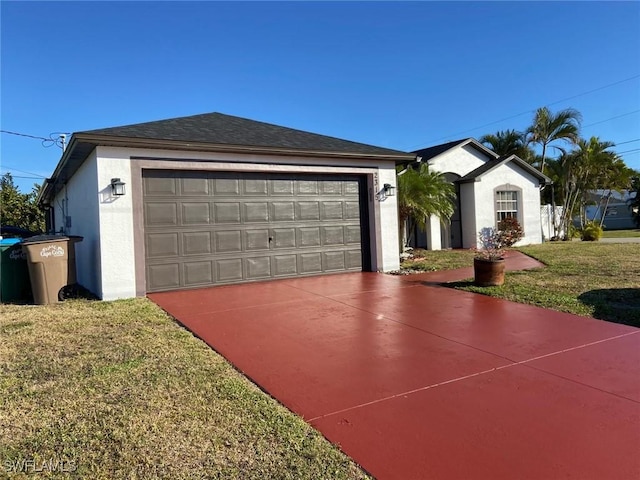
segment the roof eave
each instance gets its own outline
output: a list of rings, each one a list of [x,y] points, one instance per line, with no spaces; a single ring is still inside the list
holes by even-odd
[[[80,133],[75,135],[79,142],[93,143],[97,146],[125,146],[131,148],[150,148],[208,152],[243,153],[253,153],[273,155],[284,155],[291,156],[298,155],[318,157],[363,158],[371,159],[400,160],[414,159],[415,155],[407,153],[389,154],[358,153],[350,152],[315,150],[243,145],[217,144],[198,142],[188,142],[176,140],[156,139],[102,135],[91,135]]]
[[[254,154],[335,158],[344,158],[374,160],[385,160],[397,162],[415,161],[415,155],[408,153],[378,153],[380,154],[298,149],[289,149],[274,147],[216,144],[197,142],[189,142],[173,140],[152,139],[104,135],[98,135],[81,132],[73,134],[69,143],[50,179],[46,182],[37,199],[38,204],[47,205],[56,193],[55,188],[60,182],[60,174],[67,173],[67,178],[61,180],[63,184],[76,171],[73,167],[71,172],[66,172],[72,158],[78,163],[78,158],[73,158],[76,149],[80,146],[88,147],[80,160],[78,167],[94,148],[100,146],[109,146],[133,148],[149,148],[171,150],[206,152],[217,152],[245,154],[249,153]]]

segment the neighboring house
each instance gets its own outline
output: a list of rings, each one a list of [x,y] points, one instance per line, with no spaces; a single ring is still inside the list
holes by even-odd
[[[620,192],[612,190],[596,190],[587,192],[587,201],[592,204],[585,206],[585,213],[588,220],[602,221],[606,230],[629,229],[636,228],[631,205],[630,207],[631,200],[635,198],[636,192],[625,190]],[[579,224],[579,218],[574,223]]]
[[[415,155],[216,113],[139,124],[74,133],[51,179],[47,180],[39,200],[48,210],[48,230],[85,237],[76,247],[78,282],[103,299],[135,297],[151,292],[348,271],[389,271],[399,268],[397,198],[386,194],[384,186],[396,187],[395,163],[415,160]],[[124,182],[124,195],[115,195]]]
[[[432,171],[443,173],[445,177],[455,185],[457,200],[453,217],[443,225],[438,218],[428,218],[426,232],[414,232],[414,246],[436,250],[443,248],[471,248],[477,246],[477,236],[479,231],[488,227],[496,227],[499,220],[512,215],[517,218],[524,230],[524,236],[519,245],[542,243],[540,211],[540,190],[544,185],[551,184],[551,180],[536,169],[515,155],[501,157],[474,139],[469,138],[415,151],[421,162],[427,162]]]

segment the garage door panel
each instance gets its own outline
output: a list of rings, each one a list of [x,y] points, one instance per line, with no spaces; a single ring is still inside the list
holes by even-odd
[[[362,234],[359,180],[354,177],[330,175],[270,174],[265,173],[152,171],[144,170],[143,175],[143,196],[146,260],[147,291],[157,291],[307,275],[362,269]]]
[[[356,201],[345,201],[344,204],[344,210],[345,214],[344,216],[345,220],[359,220],[360,216],[360,204]]]
[[[321,245],[320,227],[303,227],[297,229],[297,246],[302,248],[307,247],[317,247]]]
[[[215,251],[218,253],[229,253],[233,252],[238,253],[242,252],[242,233],[239,229],[234,231],[220,231],[214,232],[215,244]]]
[[[276,196],[280,195],[287,196],[293,196],[294,192],[294,180],[280,180],[276,179],[271,181],[271,194]]]
[[[205,255],[213,253],[211,238],[211,232],[207,231],[202,231],[198,232],[186,232],[182,233],[183,255]]]
[[[327,246],[344,245],[344,231],[342,226],[332,226],[330,227],[322,227],[322,245]]]
[[[345,262],[345,256],[343,251],[338,251],[334,252],[322,252],[322,258],[323,270],[328,271],[345,270],[346,267]]]
[[[239,281],[243,279],[243,270],[242,259],[234,258],[236,259],[224,259],[215,261],[216,269],[216,278],[221,282]]]
[[[214,280],[212,262],[210,261],[201,261],[197,262],[183,263],[184,282],[185,286],[207,285],[213,283]]]
[[[205,178],[179,178],[180,187],[180,191],[181,195],[188,196],[209,196],[210,192],[210,183],[209,179]]]
[[[344,194],[347,195],[358,196],[359,192],[359,182],[356,180],[349,180],[344,182],[343,186],[344,190]]]
[[[241,204],[237,202],[216,202],[214,205],[214,218],[216,224],[241,224]]]
[[[345,260],[346,268],[350,270],[360,270],[362,267],[362,255],[361,250],[351,250],[345,251]]]
[[[329,180],[321,182],[320,194],[325,195],[335,195],[340,196],[343,192],[343,181],[332,181]]]
[[[286,202],[271,202],[271,220],[275,222],[280,222],[295,221],[295,205],[293,201]]]
[[[308,202],[305,201],[296,203],[297,211],[296,216],[296,220],[305,221],[311,221],[320,220],[320,213],[319,202],[316,201],[312,202]]]
[[[295,254],[290,254],[286,255],[273,255],[273,276],[295,276],[298,272],[298,256]]]
[[[164,258],[172,256],[178,257],[179,253],[178,233],[156,233],[147,235],[146,247],[149,258]]]
[[[257,195],[264,196],[268,194],[268,187],[266,179],[245,179],[243,183],[244,183],[244,187],[243,192],[246,195]]]
[[[344,232],[345,244],[360,244],[361,240],[361,231],[360,227],[350,226],[344,226]]]
[[[144,185],[144,192],[147,197],[154,196],[175,196],[177,192],[176,183],[176,178],[159,176],[157,177],[148,177],[144,178],[143,187]]]
[[[177,205],[174,203],[162,202],[164,203],[149,203],[145,204],[145,211],[146,225],[151,226],[177,226],[178,222]]]
[[[210,223],[210,206],[208,202],[200,202],[198,203],[181,203],[182,211],[181,223],[184,225],[206,225]]]
[[[343,220],[343,202],[338,201],[334,202],[323,201],[321,204],[321,210],[322,214],[321,216],[322,220]]]
[[[244,214],[244,219],[245,223],[265,223],[269,221],[269,211],[268,204],[265,200],[265,202],[247,202],[243,204]]]
[[[247,230],[244,232],[245,238],[245,250],[249,251],[262,250],[269,250],[270,246],[270,233],[268,229],[261,229],[259,230]]]
[[[148,271],[148,288],[150,291],[162,289],[178,289],[181,285],[179,272],[180,270],[180,266],[177,262],[172,264],[166,264],[150,265],[147,267]]]
[[[268,278],[272,276],[271,267],[271,258],[267,256],[263,257],[257,257],[249,258],[245,259],[246,280],[256,280],[261,279]]]
[[[316,253],[304,253],[299,255],[299,273],[303,274],[320,273],[322,272],[322,256],[320,252]]]
[[[296,193],[299,195],[318,195],[318,182],[315,180],[296,180]]]
[[[272,240],[271,244],[272,248],[278,249],[291,248],[296,248],[296,229],[292,227],[293,228],[277,228],[271,230],[271,236]]]
[[[221,178],[217,178],[213,180],[213,188],[215,196],[236,196],[240,195],[240,179]]]

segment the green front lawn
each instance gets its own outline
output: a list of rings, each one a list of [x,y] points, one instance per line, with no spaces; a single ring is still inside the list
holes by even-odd
[[[499,287],[475,287],[471,279],[450,284],[452,287],[552,309],[640,327],[640,244],[606,244],[595,242],[552,242],[539,245],[524,247],[517,249],[547,264],[547,268],[517,272],[507,272],[505,285]],[[473,266],[473,252],[466,250],[432,251],[418,250],[417,259],[404,261],[402,267],[409,270],[431,271]]]
[[[176,323],[146,298],[115,302],[69,301],[53,306],[0,306],[0,478],[15,466],[33,472],[25,462],[33,461],[40,469],[43,462],[53,462],[72,472],[70,478],[89,479],[198,479],[202,478],[247,479],[358,479],[367,477],[361,469],[300,418],[290,412],[250,382],[219,355]]]
[[[625,230],[605,230],[603,233],[603,238],[640,238],[640,229],[629,229]]]
[[[475,287],[469,282],[457,284],[459,288],[519,302],[538,305],[543,307],[640,327],[640,244],[603,244],[595,242],[556,242],[519,248],[524,253],[533,257],[546,264],[547,268],[517,272],[508,272],[503,287]]]

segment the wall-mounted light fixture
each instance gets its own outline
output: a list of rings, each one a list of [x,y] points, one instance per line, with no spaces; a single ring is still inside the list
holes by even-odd
[[[120,180],[122,179],[118,178],[112,178],[110,183],[111,187],[112,194],[115,196],[121,196],[125,195],[125,183]]]
[[[396,195],[395,194],[395,186],[394,188],[391,184],[385,183],[383,187],[384,195],[388,197]]]

